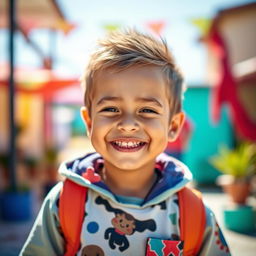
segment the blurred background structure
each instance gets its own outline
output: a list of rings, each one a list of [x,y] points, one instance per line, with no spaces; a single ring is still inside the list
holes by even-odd
[[[222,172],[231,174],[232,180],[244,180],[250,186],[245,201],[236,203],[222,194],[206,194],[209,200],[223,215],[223,223],[230,230],[238,232],[249,233],[250,237],[234,237],[239,240],[246,239],[248,243],[242,245],[252,252],[256,249],[252,244],[255,239],[255,172],[256,114],[256,2],[243,0],[175,1],[162,0],[158,1],[148,0],[138,1],[96,0],[92,2],[81,0],[72,1],[64,0],[1,0],[0,5],[0,197],[0,217],[4,228],[9,227],[4,221],[19,221],[20,230],[27,230],[19,234],[24,240],[31,222],[44,196],[60,178],[57,173],[58,165],[61,161],[85,154],[93,149],[86,135],[86,129],[81,120],[79,111],[83,101],[79,80],[85,66],[91,49],[97,39],[112,30],[131,27],[165,38],[185,76],[188,89],[185,94],[184,109],[193,127],[189,139],[182,148],[182,158],[192,171],[196,185],[204,191],[214,188],[216,183],[226,186],[228,182],[220,178]],[[0,255],[17,255],[11,251],[2,253],[0,243]],[[214,200],[224,204],[226,210],[222,211]],[[0,240],[5,241],[5,232],[2,236]],[[210,160],[217,155],[219,160]],[[240,219],[248,219],[244,224]]]

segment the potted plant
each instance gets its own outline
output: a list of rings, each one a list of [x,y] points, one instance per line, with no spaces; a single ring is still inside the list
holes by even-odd
[[[222,186],[224,191],[228,194],[233,202],[239,204],[245,204],[248,197],[251,191],[250,184],[252,178],[256,173],[256,144],[244,143],[233,149],[229,149],[226,147],[222,146],[219,151],[219,155],[213,156],[210,160],[211,164],[218,170],[224,174],[217,178],[217,183]]]
[[[8,162],[9,158],[7,154],[1,154],[0,168],[4,170],[5,183],[1,189],[1,200],[0,204],[1,212],[1,218],[8,221],[24,221],[29,220],[32,216],[32,194],[28,185],[26,184],[16,184],[16,186],[11,186],[10,182]]]
[[[24,185],[20,186],[15,190],[9,187],[5,190],[2,192],[1,199],[1,210],[2,216],[1,216],[4,220],[11,221],[26,221],[31,219],[32,215],[32,195],[31,191],[28,186]]]
[[[247,233],[255,232],[254,209],[251,205],[247,204],[247,199],[251,192],[251,182],[252,178],[256,173],[256,144],[248,143],[244,143],[233,149],[229,149],[223,146],[219,149],[219,154],[210,159],[211,164],[223,174],[218,177],[217,182],[230,197],[232,204],[227,204],[223,210],[224,223],[227,228],[236,232]]]

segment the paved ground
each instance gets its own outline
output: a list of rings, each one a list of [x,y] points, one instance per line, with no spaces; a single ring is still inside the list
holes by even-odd
[[[225,228],[223,221],[223,210],[228,204],[228,199],[226,195],[222,193],[214,191],[209,191],[207,192],[203,190],[204,192],[204,197],[205,201],[211,208],[214,212],[218,221],[218,222],[222,229],[225,237],[230,248],[232,255],[233,256],[255,256],[256,254],[256,232],[253,233],[249,235],[239,233],[231,231]],[[250,204],[256,207],[255,197],[250,199]],[[255,226],[256,228],[256,222],[255,224],[254,222]]]
[[[204,197],[206,202],[210,205],[212,209],[215,213],[219,223],[222,228],[223,228],[224,234],[229,245],[233,256],[256,256],[256,233],[250,235],[246,235],[233,232],[228,230],[223,227],[222,210],[226,205],[228,200],[227,197],[218,191],[214,190],[204,189]],[[32,221],[17,223],[7,223],[0,220],[0,256],[17,256],[30,230],[33,223],[33,219]],[[38,208],[38,204],[34,209],[35,215]]]

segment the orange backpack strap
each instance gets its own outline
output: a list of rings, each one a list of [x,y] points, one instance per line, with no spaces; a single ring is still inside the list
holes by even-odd
[[[180,211],[180,237],[184,244],[183,255],[188,256],[193,255],[197,255],[200,249],[203,239],[204,232],[205,228],[206,220],[205,208],[202,199],[201,193],[197,190],[191,189],[185,187],[178,192],[179,205]]]
[[[60,224],[66,240],[65,256],[72,256],[76,254],[79,249],[80,243],[80,237],[82,226],[83,221],[85,213],[85,203],[87,192],[87,188],[77,184],[67,179],[64,182],[63,187],[60,194],[59,206],[59,210]]]

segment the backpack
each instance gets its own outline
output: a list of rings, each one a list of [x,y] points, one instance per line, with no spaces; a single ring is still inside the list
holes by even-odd
[[[85,201],[86,203],[87,188],[76,183],[66,179],[60,194],[59,208],[60,224],[66,241],[65,256],[71,256],[76,255],[80,245],[80,237],[86,206]],[[200,249],[202,243],[206,220],[205,209],[200,192],[196,190],[185,187],[182,190],[178,191],[178,195],[180,212],[180,240],[184,242],[183,255],[186,256],[197,255]]]

